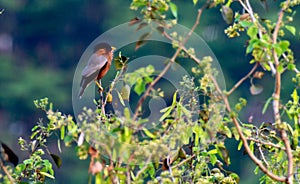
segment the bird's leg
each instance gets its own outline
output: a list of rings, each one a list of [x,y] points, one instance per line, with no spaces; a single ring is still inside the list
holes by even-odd
[[[99,80],[95,80],[95,82],[98,87],[98,91],[100,95],[100,99],[101,105],[104,103],[103,100],[103,95],[102,91],[103,93],[103,88],[101,84],[101,80],[97,81]]]
[[[95,80],[95,83],[98,87],[98,91],[101,92],[103,91],[103,88],[100,83],[102,82],[99,83],[99,81]]]

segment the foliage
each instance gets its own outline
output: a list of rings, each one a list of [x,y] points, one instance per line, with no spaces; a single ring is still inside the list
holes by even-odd
[[[225,144],[226,140],[233,138],[239,143],[237,149],[244,149],[247,154],[256,165],[255,174],[263,173],[260,182],[265,183],[285,182],[290,184],[299,182],[299,117],[300,109],[298,92],[300,77],[290,45],[290,41],[286,39],[285,32],[289,31],[292,35],[296,35],[296,28],[291,25],[295,13],[292,8],[300,3],[296,0],[287,0],[280,3],[280,9],[277,20],[263,19],[253,10],[249,0],[241,1],[221,1],[217,0],[203,2],[193,0],[194,5],[200,5],[195,23],[188,34],[179,36],[176,32],[169,34],[165,31],[178,23],[178,6],[169,0],[133,0],[130,8],[141,13],[143,19],[135,18],[131,20],[130,25],[137,25],[137,31],[147,26],[155,26],[155,30],[172,42],[175,53],[166,63],[164,70],[158,71],[152,65],[130,72],[126,72],[126,62],[122,62],[118,72],[106,93],[106,99],[95,103],[100,107],[96,110],[84,108],[82,113],[78,117],[79,121],[75,123],[72,117],[53,110],[52,104],[46,99],[35,101],[36,107],[43,110],[47,116],[47,123],[40,122],[33,128],[29,143],[20,137],[19,142],[21,149],[29,152],[29,157],[12,170],[10,166],[0,166],[7,171],[2,183],[17,181],[39,183],[44,182],[45,178],[55,178],[51,163],[44,157],[45,151],[51,156],[57,166],[61,163],[60,158],[49,151],[46,144],[51,135],[59,135],[58,148],[61,140],[68,146],[74,146],[79,159],[91,158],[88,170],[90,174],[89,184],[94,176],[95,183],[233,183],[239,183],[239,175],[227,170],[222,166],[231,164],[230,156]],[[222,91],[216,77],[216,72],[212,65],[212,57],[197,58],[193,48],[186,48],[185,44],[200,22],[203,11],[211,8],[218,8],[225,22],[231,25],[224,32],[231,38],[235,38],[244,32],[247,36],[247,45],[245,53],[251,55],[249,63],[254,67],[229,90]],[[184,77],[180,83],[182,88],[174,92],[171,104],[160,111],[162,115],[159,120],[159,126],[150,127],[147,119],[143,118],[143,104],[146,98],[153,98],[164,95],[161,91],[153,87],[179,57],[187,57],[198,65],[191,70],[193,77],[197,77],[199,85],[194,85],[194,78]],[[250,99],[239,98],[238,102],[232,105],[228,100],[244,81],[249,80],[251,84],[250,91],[253,96],[260,94],[264,87],[254,83],[254,79],[259,81],[266,73],[273,77],[274,85],[274,92],[266,101],[265,106],[260,110],[264,113],[270,106],[273,111],[274,122],[261,122],[258,126],[252,123],[251,118],[248,122],[240,120],[240,113]],[[123,104],[129,100],[130,86],[134,86],[133,91],[141,96],[133,113],[127,108],[115,116],[106,114],[105,108],[112,100],[112,91],[116,90],[118,95],[118,100]],[[288,72],[293,72],[294,76],[290,82],[294,82],[295,86],[290,99],[285,103],[281,96],[283,82],[281,77]],[[135,46],[136,50],[147,43],[147,39],[152,36],[153,32],[142,34]],[[194,99],[200,95],[207,99],[202,102],[200,111],[195,110],[198,105]],[[115,84],[118,80],[125,83],[121,91],[117,91]],[[230,8],[235,4],[240,7],[240,11],[234,11]],[[179,96],[179,90],[185,91],[184,95]],[[154,72],[159,72],[158,76],[153,76]],[[257,70],[260,66],[264,71]],[[123,57],[119,55],[121,62]]]

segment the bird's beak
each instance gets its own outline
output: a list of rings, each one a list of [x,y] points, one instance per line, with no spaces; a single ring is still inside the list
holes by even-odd
[[[116,48],[112,46],[111,48],[113,52],[114,50],[115,52]]]

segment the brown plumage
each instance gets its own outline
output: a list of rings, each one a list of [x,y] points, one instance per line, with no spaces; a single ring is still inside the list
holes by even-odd
[[[94,48],[94,52],[89,59],[86,65],[81,74],[82,75],[82,79],[80,85],[80,89],[78,94],[79,98],[81,98],[87,86],[93,81],[95,81],[96,85],[98,86],[101,91],[103,89],[102,88],[99,82],[99,80],[103,78],[106,75],[110,68],[113,57],[113,53],[115,49],[115,48],[111,47],[108,43],[98,43]]]

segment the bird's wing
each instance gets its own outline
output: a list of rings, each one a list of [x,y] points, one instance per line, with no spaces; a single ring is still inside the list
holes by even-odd
[[[83,77],[88,77],[95,73],[96,72],[97,72],[107,63],[107,59],[106,57],[101,55],[102,56],[99,56],[95,54],[94,54],[89,58],[87,66],[83,69],[82,73],[81,73]]]

